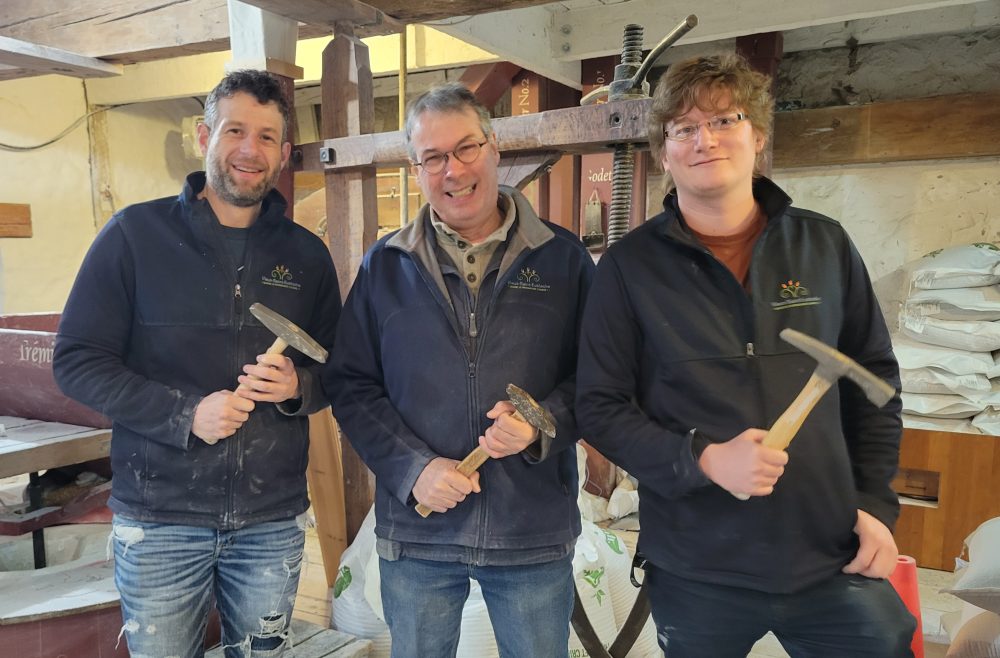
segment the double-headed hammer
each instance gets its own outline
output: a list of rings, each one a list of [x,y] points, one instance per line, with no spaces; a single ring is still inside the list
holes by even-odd
[[[510,402],[515,407],[515,411],[512,415],[520,421],[526,422],[553,439],[556,432],[554,419],[550,412],[543,407],[527,392],[511,383],[507,385],[506,390]],[[458,471],[467,477],[476,471],[490,458],[480,445],[473,450],[455,467]],[[416,511],[423,517],[429,516],[434,511],[421,503],[415,506]]]
[[[265,354],[281,354],[289,346],[323,364],[327,360],[328,352],[303,330],[288,319],[260,303],[255,303],[250,306],[250,312],[268,329],[275,334],[276,338],[270,347],[266,350]],[[217,443],[219,439],[210,440],[202,439],[210,445]],[[245,389],[245,385],[241,384],[236,389],[237,394],[241,388]]]
[[[812,375],[796,398],[774,423],[763,441],[764,446],[785,450],[790,443],[811,411],[831,386],[841,377],[847,377],[860,387],[870,401],[878,407],[885,406],[895,393],[895,388],[841,352],[812,337],[791,328],[785,328],[779,334],[782,339],[815,359],[818,364]],[[743,501],[750,497],[746,494],[734,494]]]

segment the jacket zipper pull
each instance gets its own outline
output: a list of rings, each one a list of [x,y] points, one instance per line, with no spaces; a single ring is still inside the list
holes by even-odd
[[[241,305],[242,295],[240,283],[236,283],[234,290],[234,302],[237,314],[241,314]]]
[[[478,333],[478,329],[476,325],[475,311],[470,312],[470,328],[469,332],[471,337],[473,338],[477,337]]]
[[[749,357],[754,357],[755,355],[755,348],[753,343],[749,341],[746,345],[746,355]]]

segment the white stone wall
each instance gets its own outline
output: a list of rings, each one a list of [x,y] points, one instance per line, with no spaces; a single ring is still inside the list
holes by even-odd
[[[894,326],[899,304],[907,294],[907,265],[931,251],[945,247],[984,241],[1000,242],[1000,158],[973,159],[781,170],[773,172],[773,179],[789,193],[795,205],[822,213],[840,221],[852,238],[867,265],[890,326]]]
[[[845,48],[804,51],[786,54],[780,63],[776,88],[779,108],[790,109],[862,104],[944,95],[993,91],[1000,90],[1000,26],[975,32],[902,40]],[[941,120],[954,120],[951,116]]]

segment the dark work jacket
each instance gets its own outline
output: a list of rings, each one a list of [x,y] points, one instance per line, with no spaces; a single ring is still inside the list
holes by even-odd
[[[757,180],[753,191],[769,220],[754,248],[749,274],[750,292],[682,226],[674,195],[665,199],[664,211],[620,240],[602,257],[585,315],[580,352],[577,411],[584,438],[639,480],[641,531],[639,548],[656,566],[686,578],[771,592],[792,592],[829,578],[854,557],[859,544],[853,530],[859,507],[893,528],[899,506],[889,484],[897,468],[901,405],[898,395],[878,410],[853,383],[841,379],[817,405],[787,450],[790,460],[772,495],[740,501],[705,478],[694,457],[710,442],[725,442],[748,428],[769,428],[807,381],[817,362],[778,338],[781,329],[791,327],[832,345],[898,388],[898,371],[886,326],[861,258],[839,223],[815,213],[791,207],[789,198],[768,179]]]
[[[206,201],[196,199],[206,182],[203,172],[190,175],[181,195],[126,207],[112,218],[95,239],[81,267],[60,322],[53,363],[56,380],[65,393],[113,419],[111,454],[114,475],[110,509],[138,520],[231,529],[250,524],[293,517],[308,508],[305,477],[308,451],[308,420],[305,415],[325,407],[317,363],[289,347],[285,353],[295,362],[303,396],[301,402],[259,403],[236,434],[210,446],[190,433],[195,409],[204,396],[219,390],[234,390],[243,368],[271,345],[275,336],[247,311],[252,303],[260,302],[294,322],[327,348],[332,344],[341,307],[337,279],[327,248],[318,237],[284,217],[286,203],[279,193],[271,191],[248,235],[244,267],[237,280],[236,266],[225,247],[218,221]]]
[[[579,436],[572,410],[579,322],[594,265],[578,238],[561,228],[538,219],[527,200],[515,190],[503,188],[515,199],[517,218],[507,240],[500,267],[482,281],[474,318],[467,318],[462,305],[453,306],[434,253],[435,237],[426,205],[410,225],[376,243],[366,255],[345,305],[333,358],[325,375],[336,418],[353,446],[376,476],[376,535],[403,543],[446,544],[482,549],[533,548],[570,543],[580,532],[575,444]],[[421,518],[414,509],[413,486],[426,465],[439,455],[460,461],[478,445],[478,438],[493,422],[484,414],[505,396],[508,382],[522,387],[554,415],[557,434],[553,441],[544,438],[525,453],[487,462],[479,471],[482,490],[446,513]]]

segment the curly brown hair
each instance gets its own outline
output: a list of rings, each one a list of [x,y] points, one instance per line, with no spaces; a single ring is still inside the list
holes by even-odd
[[[695,106],[705,111],[731,109],[717,106],[721,94],[728,94],[731,100],[729,104],[747,114],[753,128],[766,144],[771,136],[773,125],[773,102],[770,78],[754,70],[743,57],[735,54],[696,57],[671,65],[657,83],[649,116],[648,130],[650,150],[657,163],[661,163],[665,142],[664,129],[670,121],[685,114]],[[757,175],[763,166],[767,151],[763,148],[756,159],[754,175]],[[674,189],[672,177],[666,172],[665,191]]]

